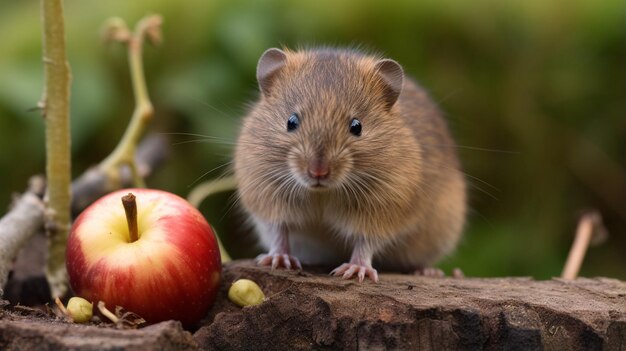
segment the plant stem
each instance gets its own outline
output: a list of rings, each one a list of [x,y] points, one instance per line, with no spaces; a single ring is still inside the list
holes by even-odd
[[[187,197],[187,199],[194,207],[198,208],[204,199],[217,193],[236,190],[236,181],[233,175],[219,179],[207,181],[200,184],[193,189],[192,190]]]
[[[146,17],[138,23],[133,34],[129,36],[127,40],[128,50],[128,57],[134,94],[136,105],[130,122],[122,138],[114,150],[101,164],[101,169],[106,173],[113,175],[118,173],[121,165],[128,165],[132,171],[135,187],[145,187],[144,180],[139,174],[134,158],[137,145],[145,128],[153,117],[153,107],[148,94],[145,79],[142,58],[144,38],[161,25],[162,20],[160,16],[155,15]]]
[[[65,269],[65,248],[71,220],[70,213],[71,191],[71,166],[69,108],[71,74],[65,51],[65,40],[63,6],[62,0],[41,0],[41,4],[43,28],[43,60],[45,64],[45,86],[41,104],[46,123],[46,155],[47,163],[46,167],[47,185],[47,229],[49,237],[48,256],[46,274],[53,296],[62,296],[67,290],[67,275]]]
[[[122,201],[125,212],[128,225],[129,233],[129,242],[133,242],[137,241],[139,237],[138,232],[137,213],[137,209],[136,198],[131,192],[125,196],[122,197]]]
[[[191,205],[198,208],[205,198],[220,192],[236,190],[236,181],[234,175],[216,180],[207,181],[195,187],[190,193],[187,198]],[[221,255],[221,261],[224,263],[231,261],[231,257],[225,249],[217,233],[215,236],[218,243]]]

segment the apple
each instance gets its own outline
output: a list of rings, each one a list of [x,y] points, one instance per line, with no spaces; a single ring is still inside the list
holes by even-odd
[[[73,225],[69,235],[66,256],[66,265],[71,286],[75,294],[93,302],[104,301],[108,307],[120,306],[139,315],[150,323],[172,319],[181,321],[185,326],[191,326],[204,317],[215,300],[221,276],[221,262],[218,244],[210,226],[200,212],[185,200],[168,192],[150,189],[124,189],[109,194],[99,199],[82,212]]]

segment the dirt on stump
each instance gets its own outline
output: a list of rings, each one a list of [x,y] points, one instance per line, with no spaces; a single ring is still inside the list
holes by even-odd
[[[184,330],[178,322],[169,321],[135,330],[121,330],[101,325],[79,325],[68,323],[44,313],[6,307],[0,314],[0,350],[311,350],[358,350],[462,349],[511,350],[545,349],[552,350],[626,350],[626,282],[607,278],[538,281],[527,278],[434,278],[395,274],[381,274],[379,283],[348,281],[327,275],[326,269],[308,268],[301,272],[256,267],[252,261],[236,261],[225,265],[220,294],[208,316],[193,330]],[[260,305],[242,308],[236,306],[226,298],[229,285],[239,278],[251,279],[259,284],[268,298]]]

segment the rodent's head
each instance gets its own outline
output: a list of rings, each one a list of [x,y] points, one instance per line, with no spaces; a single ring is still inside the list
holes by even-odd
[[[257,76],[262,96],[245,121],[238,144],[236,170],[255,179],[256,187],[264,187],[263,182],[271,182],[274,190],[292,191],[302,189],[313,191],[326,191],[333,189],[356,192],[373,183],[386,181],[386,174],[393,173],[398,161],[402,162],[402,139],[410,137],[395,107],[403,85],[403,72],[401,66],[393,60],[377,58],[350,51],[324,50],[291,52],[287,50],[269,49],[260,58],[257,68]]]

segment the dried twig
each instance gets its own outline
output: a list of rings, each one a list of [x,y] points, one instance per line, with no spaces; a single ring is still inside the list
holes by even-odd
[[[112,322],[116,324],[117,323],[119,322],[119,318],[112,312],[108,309],[106,307],[104,302],[100,300],[97,304],[97,307],[101,314],[107,318]]]
[[[0,234],[3,238],[0,242],[0,286],[5,286],[13,261],[19,250],[34,234],[43,229],[44,217],[44,205],[41,199],[45,191],[45,182],[43,177],[32,177],[29,188],[15,203],[13,207],[5,216],[0,219]],[[73,193],[72,210],[77,214],[88,205],[101,196],[116,189],[108,180],[106,174],[100,171],[98,167],[94,167],[83,174],[72,183]],[[153,135],[145,138],[138,147],[136,159],[141,176],[146,178],[152,174],[157,167],[161,165],[168,152],[168,141],[161,135]],[[122,176],[121,181],[122,186],[132,183],[132,177],[129,172],[120,172]]]
[[[146,320],[134,313],[125,311],[122,307],[116,305],[115,314],[108,309],[103,301],[99,301],[97,304],[97,307],[101,314],[111,321],[117,328],[124,329],[135,329],[142,326],[146,324]]]
[[[581,266],[588,247],[591,245],[599,244],[605,240],[608,235],[603,225],[601,217],[598,212],[590,212],[583,215],[579,221],[577,230],[574,242],[570,250],[561,278],[566,279],[575,279],[578,275]]]
[[[66,308],[58,297],[56,297],[54,301],[57,307],[60,312],[60,316],[66,320],[70,322],[71,318]]]
[[[33,177],[30,181],[29,189],[16,201],[13,207],[5,216],[0,219],[0,232],[2,236],[2,240],[0,244],[0,293],[1,287],[5,286],[13,262],[20,248],[36,233],[43,228],[44,218],[44,205],[42,199],[45,188],[43,177]]]

